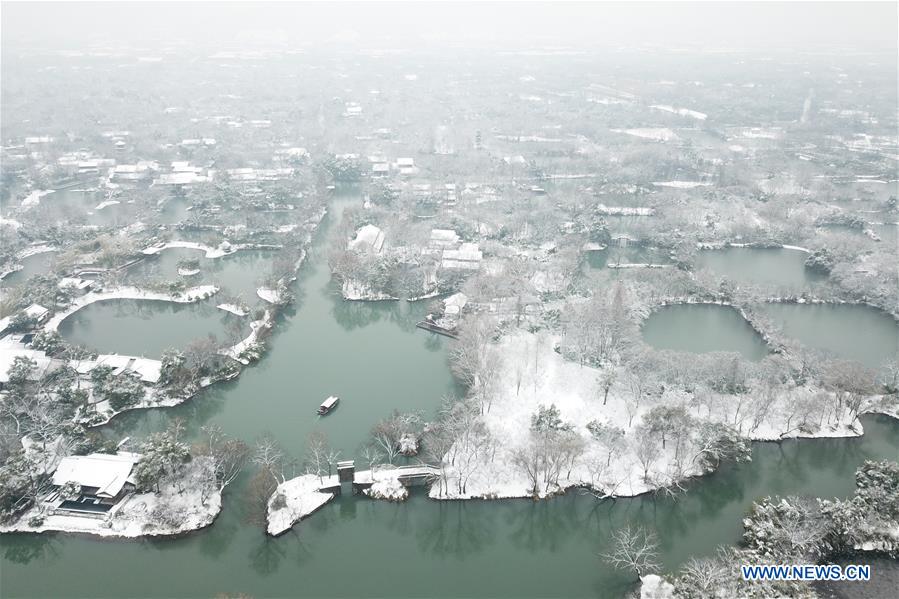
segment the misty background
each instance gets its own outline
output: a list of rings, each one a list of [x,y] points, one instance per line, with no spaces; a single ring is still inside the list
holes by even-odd
[[[539,45],[651,47],[678,47],[697,49],[843,51],[895,51],[897,46],[897,2],[802,3],[523,3],[503,2],[459,3],[317,2],[307,3],[131,2],[109,3],[85,2],[2,2],[2,46],[5,51],[16,47],[60,49],[115,45],[154,47],[178,42],[217,46],[260,46],[357,45],[377,47],[439,46],[446,47],[522,47]]]

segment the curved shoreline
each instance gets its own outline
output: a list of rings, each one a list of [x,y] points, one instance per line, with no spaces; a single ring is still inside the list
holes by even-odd
[[[64,311],[55,313],[43,326],[44,331],[56,331],[61,323],[84,307],[97,302],[120,299],[137,300],[164,301],[178,303],[194,303],[208,298],[218,293],[219,288],[213,285],[200,285],[186,290],[182,293],[177,294],[151,291],[137,287],[129,286],[118,287],[107,291],[90,292],[76,299]]]

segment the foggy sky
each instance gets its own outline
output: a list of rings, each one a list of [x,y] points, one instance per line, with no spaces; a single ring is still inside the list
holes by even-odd
[[[262,43],[297,47],[349,43],[359,46],[385,47],[436,46],[532,47],[537,45],[707,47],[740,49],[871,50],[895,50],[897,46],[897,2],[868,3],[582,3],[336,3],[175,3],[1,2],[2,44],[4,50],[25,46],[66,49],[84,48],[96,44],[124,44],[150,48],[181,41],[211,46],[244,46]]]

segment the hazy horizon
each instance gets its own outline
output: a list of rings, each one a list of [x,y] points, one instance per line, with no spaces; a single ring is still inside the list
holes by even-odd
[[[592,47],[644,47],[648,46],[748,50],[832,50],[881,51],[897,49],[897,2],[834,3],[824,2],[680,3],[400,3],[374,2],[306,3],[238,2],[225,4],[198,2],[175,3],[5,2],[1,5],[3,49],[40,48],[60,50],[102,45],[157,48],[176,43],[194,43],[207,46],[286,47],[339,44],[379,47],[460,47],[515,48],[545,45]]]

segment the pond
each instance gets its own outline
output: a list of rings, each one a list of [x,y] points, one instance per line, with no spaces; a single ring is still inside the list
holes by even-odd
[[[222,514],[211,527],[177,540],[113,541],[53,534],[0,536],[0,594],[4,597],[211,597],[221,593],[266,597],[332,597],[363,596],[418,597],[469,596],[516,597],[620,597],[633,588],[634,578],[606,566],[598,555],[608,550],[610,533],[626,524],[649,526],[659,535],[664,566],[670,572],[691,556],[712,555],[719,544],[739,541],[742,518],[752,501],[768,494],[850,495],[854,489],[853,470],[866,459],[895,458],[899,449],[899,423],[885,417],[864,417],[866,435],[860,438],[789,441],[779,444],[754,444],[752,462],[726,465],[715,474],[690,482],[688,494],[676,500],[650,497],[601,502],[576,491],[552,500],[435,502],[416,493],[407,503],[397,504],[347,496],[337,499],[278,539],[267,538],[259,525],[243,522],[247,474],[228,489]],[[268,432],[293,456],[301,456],[306,434],[323,429],[345,458],[353,457],[372,424],[393,409],[420,410],[429,418],[445,393],[460,393],[450,374],[446,357],[450,341],[413,328],[416,318],[426,310],[426,304],[345,302],[339,297],[326,267],[329,234],[343,207],[359,203],[357,196],[336,198],[297,281],[297,310],[285,314],[270,342],[270,351],[260,363],[244,371],[237,380],[214,387],[175,409],[126,412],[103,429],[114,438],[143,435],[165,427],[177,417],[185,420],[190,435],[204,424],[217,424],[248,443]],[[342,396],[340,408],[321,419],[313,411],[330,393]]]
[[[31,210],[43,222],[66,223],[70,225],[109,226],[126,226],[135,222],[139,207],[127,192],[116,198],[116,203],[97,209],[106,199],[105,195],[96,191],[73,188],[57,190],[41,198],[40,205]]]
[[[256,290],[261,286],[272,270],[273,259],[277,256],[277,251],[267,250],[240,251],[225,257],[206,259],[204,251],[187,248],[169,248],[155,255],[147,257],[127,270],[125,279],[132,284],[139,285],[148,281],[182,281],[189,287],[204,284],[215,284],[225,294],[236,296],[251,306],[259,302]],[[189,276],[178,275],[178,263],[185,260],[198,260],[200,273]]]
[[[92,212],[95,206],[102,202],[102,194],[92,191],[87,191],[73,188],[57,190],[41,199],[40,205],[32,210],[38,213],[44,222],[68,223],[75,225],[84,225],[89,223],[89,212]]]
[[[890,360],[895,361],[899,352],[899,324],[888,314],[872,307],[861,305],[846,305],[773,303],[760,306],[761,310],[787,335],[812,348],[824,351],[844,359],[857,361],[869,368],[880,368]]]
[[[23,268],[8,274],[0,281],[0,287],[9,287],[20,284],[28,280],[32,276],[40,274],[45,274],[49,272],[57,256],[56,251],[48,251],[35,254],[16,260]]]
[[[645,341],[657,349],[661,349],[699,353],[722,351],[737,352],[752,360],[761,360],[768,352],[768,347],[762,338],[741,315],[737,310],[728,306],[709,304],[682,304],[662,307],[647,318],[642,327],[642,334]]]
[[[778,248],[726,248],[718,250],[705,250],[698,253],[696,261],[696,269],[708,268],[720,277],[722,276],[741,284],[773,286],[782,289],[805,288],[826,277],[805,268],[806,253],[802,251]]]
[[[220,341],[231,340],[235,342],[250,333],[246,320],[216,308],[214,303],[203,302],[192,304],[183,304],[164,301],[115,299],[93,303],[81,309],[61,322],[59,326],[59,333],[69,341],[101,352],[159,358],[167,348],[184,348],[193,341],[213,335]]]

